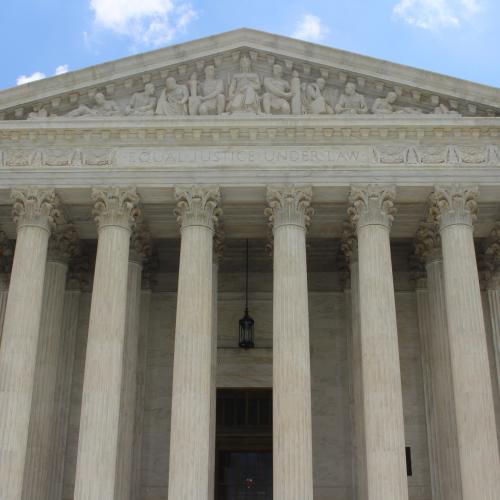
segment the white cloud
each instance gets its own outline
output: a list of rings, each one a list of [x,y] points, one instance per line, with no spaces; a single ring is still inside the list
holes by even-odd
[[[64,74],[68,72],[68,64],[63,64],[65,65],[60,65],[56,68],[55,73],[55,75],[60,75]]]
[[[394,6],[393,11],[396,16],[402,19],[407,23],[423,29],[432,30],[438,30],[441,28],[458,27],[470,16],[478,12],[481,8],[481,0],[401,0]]]
[[[292,36],[295,38],[311,41],[317,41],[321,40],[325,38],[329,32],[328,27],[323,23],[319,17],[312,14],[305,14],[297,23],[296,28]]]
[[[47,76],[44,72],[35,71],[31,76],[22,75],[17,78],[16,82],[17,86],[40,80],[46,78]],[[55,69],[54,76],[61,75],[68,72],[68,68],[69,68],[68,64],[63,64],[65,65],[60,65]]]
[[[32,82],[40,80],[46,78],[46,76],[44,73],[40,72],[36,71],[38,72],[34,72],[31,76],[23,75],[19,76],[16,81],[16,85],[21,85]]]
[[[190,3],[183,0],[90,0],[90,7],[94,12],[96,25],[121,35],[130,36],[134,42],[139,45],[159,46],[168,42],[185,30],[190,23],[197,17],[197,13]]]

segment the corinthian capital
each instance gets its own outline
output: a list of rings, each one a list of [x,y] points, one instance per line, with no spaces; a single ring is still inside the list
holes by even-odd
[[[490,283],[491,287],[500,287],[500,222],[496,222],[494,227],[486,241],[484,251],[484,257],[491,271]]]
[[[267,189],[267,198],[268,208],[266,208],[265,213],[273,230],[282,225],[294,225],[306,229],[310,225],[310,221],[314,211],[310,206],[312,198],[312,189],[310,186],[302,187],[291,185],[283,186],[269,186]]]
[[[99,230],[107,226],[118,226],[130,230],[134,224],[139,212],[137,207],[139,199],[135,188],[105,187],[101,188],[93,188],[92,197],[94,201],[94,207],[93,214]]]
[[[57,210],[58,200],[53,189],[42,189],[34,187],[29,187],[22,189],[13,189],[11,193],[11,198],[13,201],[13,216],[14,220],[17,224],[18,229],[24,226],[37,226],[49,231],[54,222],[54,218],[57,217]]]
[[[80,251],[80,243],[78,235],[75,228],[72,224],[66,224],[62,225],[57,225],[49,240],[48,255],[48,260],[53,261],[66,263]]]
[[[477,207],[478,188],[469,186],[456,185],[450,186],[436,186],[434,191],[430,197],[430,208],[429,215],[431,220],[436,220],[442,229],[450,225],[467,225],[472,226],[477,217],[478,205]]]
[[[217,186],[192,186],[188,187],[177,187],[175,190],[175,196],[177,201],[177,205],[174,213],[181,228],[182,229],[189,226],[205,226],[213,231],[218,224],[218,220],[222,212],[219,206],[221,198],[220,193],[220,188]]]
[[[352,224],[359,228],[368,225],[381,225],[390,228],[392,224],[396,210],[394,206],[395,196],[395,187],[391,186],[369,185],[365,186],[351,186],[351,191],[349,199],[351,205],[348,209],[348,215]]]
[[[144,223],[138,223],[134,228],[131,235],[129,261],[136,262],[142,264],[152,255],[153,249],[153,241],[150,233],[147,227]]]
[[[437,224],[430,222],[421,222],[416,232],[414,246],[416,258],[424,264],[435,261],[442,260],[441,240]]]

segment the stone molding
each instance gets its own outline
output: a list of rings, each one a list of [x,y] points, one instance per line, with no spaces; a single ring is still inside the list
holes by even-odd
[[[191,226],[204,226],[214,232],[219,222],[219,218],[223,213],[219,206],[221,201],[220,187],[216,186],[204,186],[194,185],[187,187],[175,187],[175,197],[178,202],[173,214],[177,217],[177,221],[182,231],[185,228]]]
[[[123,188],[109,186],[111,187],[93,188],[92,197],[94,204],[93,214],[99,231],[108,226],[117,226],[130,231],[135,223],[139,213],[137,206],[139,202],[139,196],[137,195],[135,187]]]
[[[57,224],[49,239],[48,254],[48,260],[51,261],[67,264],[71,258],[76,256],[80,251],[80,243],[78,234],[74,225],[72,224],[63,224],[61,225]]]
[[[280,226],[289,225],[293,225],[301,228],[305,230],[309,227],[314,210],[310,206],[312,199],[312,186],[278,185],[280,186],[268,186],[266,198],[268,206],[264,212],[268,220],[269,225],[273,232]]]
[[[57,205],[59,205],[59,201],[53,189],[43,189],[31,186],[26,188],[12,189],[11,194],[11,198],[13,201],[13,209],[12,207],[13,218],[17,225],[18,230],[25,226],[37,226],[50,232],[58,215]]]
[[[478,194],[478,187],[454,184],[449,186],[436,186],[433,193],[430,196],[430,201],[429,218],[439,223],[441,230],[451,225],[466,225],[472,227],[477,217],[478,206],[477,202]]]
[[[414,248],[415,254],[418,260],[425,264],[442,260],[441,236],[440,238],[439,228],[435,222],[422,221],[417,230],[415,236]]]
[[[371,184],[364,186],[351,186],[349,201],[351,205],[348,209],[348,216],[351,223],[358,229],[368,225],[381,225],[390,229],[397,210],[394,205],[396,194],[396,190],[395,186],[383,186],[375,184]]]

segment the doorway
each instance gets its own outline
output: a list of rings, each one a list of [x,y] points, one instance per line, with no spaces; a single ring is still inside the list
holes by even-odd
[[[217,414],[215,500],[272,500],[272,389],[217,389]]]

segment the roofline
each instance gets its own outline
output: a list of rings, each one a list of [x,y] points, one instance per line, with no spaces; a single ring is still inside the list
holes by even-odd
[[[103,85],[111,80],[125,79],[143,71],[155,71],[171,65],[181,64],[187,60],[202,59],[218,52],[248,48],[278,54],[284,57],[295,59],[307,59],[310,63],[325,67],[334,67],[340,70],[409,87],[417,87],[425,91],[479,103],[487,106],[500,107],[500,88],[485,85],[433,72],[354,53],[327,46],[248,28],[241,28],[234,30],[189,41],[107,62],[0,91],[0,109],[10,108],[53,97],[57,95]]]

